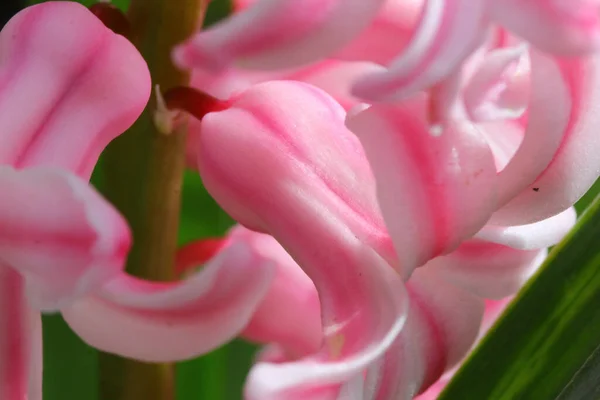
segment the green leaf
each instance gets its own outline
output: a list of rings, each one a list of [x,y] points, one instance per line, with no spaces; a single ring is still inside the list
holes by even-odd
[[[600,345],[588,359],[583,367],[578,372],[569,384],[556,400],[581,400],[600,399]]]
[[[598,197],[584,214],[575,228],[562,243],[556,246],[539,272],[520,293],[506,312],[458,372],[439,399],[444,400],[537,400],[556,399],[567,386],[600,344],[600,197]]]

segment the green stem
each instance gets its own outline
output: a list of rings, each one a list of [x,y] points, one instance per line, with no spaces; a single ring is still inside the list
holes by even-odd
[[[173,262],[176,249],[181,200],[181,191],[185,157],[185,122],[177,132],[167,135],[157,132],[152,119],[155,103],[152,99],[145,112],[131,129],[112,143],[106,150],[102,166],[105,177],[105,195],[126,217],[133,231],[134,245],[128,259],[127,270],[134,275],[154,280],[174,280]],[[148,63],[154,84],[159,84],[162,90],[189,84],[190,76],[173,65],[170,56],[173,46],[181,42],[198,29],[208,0],[132,0],[128,14],[131,25],[131,38]],[[100,354],[100,398],[104,400],[174,400],[174,366],[170,364],[149,364],[123,359],[107,354]]]

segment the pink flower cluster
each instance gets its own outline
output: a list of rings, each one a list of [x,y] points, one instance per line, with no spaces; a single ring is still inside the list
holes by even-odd
[[[582,0],[238,0],[233,16],[199,33],[174,50],[174,60],[183,68],[194,68],[194,87],[220,99],[219,107],[191,125],[188,158],[217,202],[240,223],[225,238],[195,243],[181,249],[177,264],[184,270],[203,267],[177,283],[146,282],[122,272],[131,239],[125,220],[86,183],[103,147],[137,119],[149,98],[151,82],[144,60],[126,39],[111,32],[84,7],[70,2],[50,2],[21,11],[0,33],[0,180],[4,185],[0,218],[0,399],[41,399],[39,311],[60,311],[74,331],[93,347],[144,361],[174,361],[201,355],[240,335],[266,345],[249,374],[244,394],[248,400],[403,399],[433,399],[457,365],[506,304],[545,259],[547,248],[557,243],[575,223],[574,205],[600,174],[600,77],[598,1]]]

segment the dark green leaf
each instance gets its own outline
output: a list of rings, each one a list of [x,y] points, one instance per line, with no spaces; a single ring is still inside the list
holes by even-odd
[[[581,400],[600,399],[600,345],[588,359],[583,367],[577,373],[573,379],[556,400]]]

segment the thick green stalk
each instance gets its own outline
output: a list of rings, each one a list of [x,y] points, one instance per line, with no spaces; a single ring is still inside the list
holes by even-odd
[[[126,217],[133,231],[134,245],[128,259],[127,270],[134,275],[154,280],[173,280],[173,262],[176,249],[185,151],[185,123],[176,131],[169,135],[161,134],[154,126],[152,116],[156,103],[152,98],[145,112],[133,127],[110,145],[105,153],[102,167],[105,179],[105,195]],[[171,62],[170,54],[173,46],[181,42],[198,29],[208,0],[132,0],[128,14],[131,23],[132,39],[148,63],[154,84],[159,84],[162,90],[188,84],[190,77],[188,73],[178,70]],[[123,359],[103,353],[100,358],[100,398],[104,400],[170,400],[174,399],[174,366],[167,364],[147,364]]]

